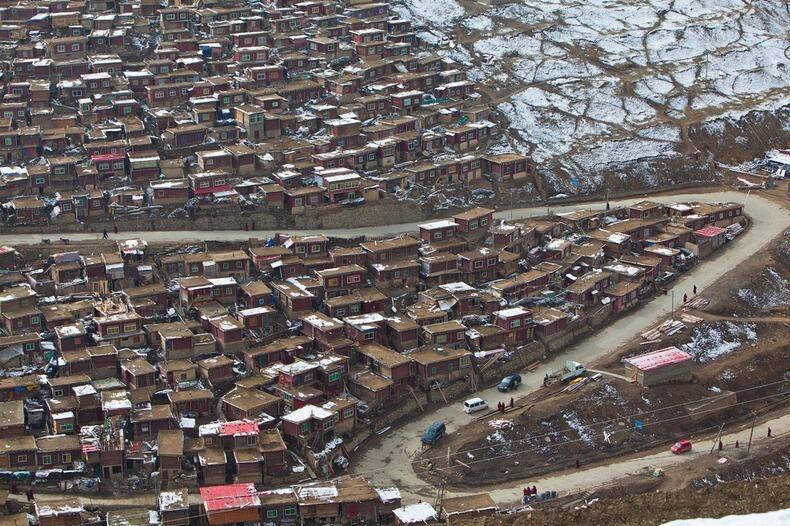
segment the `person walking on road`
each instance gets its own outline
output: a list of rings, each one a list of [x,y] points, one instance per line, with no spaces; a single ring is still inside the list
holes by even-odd
[[[109,239],[108,233],[106,228],[104,228],[102,232],[102,239]]]
[[[694,285],[693,289],[693,293],[696,297],[697,293],[697,287],[698,286]]]
[[[772,431],[770,427],[768,427],[767,430],[767,437],[770,438],[771,438],[772,434]]]
[[[514,398],[512,397],[510,398],[510,402],[509,406],[511,409],[514,408]]]
[[[688,299],[686,292],[685,294],[684,292],[683,301],[684,304],[687,303]]]
[[[736,449],[739,448],[739,441],[737,440],[736,439],[735,446]]]
[[[575,463],[576,468],[579,469],[580,467],[580,462],[579,458],[576,458]]]
[[[722,451],[723,449],[723,442],[720,440],[719,439],[718,446],[718,451]]]

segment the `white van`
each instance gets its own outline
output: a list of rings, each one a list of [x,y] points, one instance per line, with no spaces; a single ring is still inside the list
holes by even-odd
[[[488,409],[488,403],[484,399],[477,397],[468,400],[464,402],[464,412],[468,414]]]

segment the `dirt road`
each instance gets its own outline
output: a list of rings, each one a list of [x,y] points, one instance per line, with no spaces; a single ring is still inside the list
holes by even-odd
[[[675,455],[669,451],[669,443],[664,451],[600,466],[543,478],[527,482],[538,487],[539,491],[554,490],[561,494],[575,493],[605,485],[619,479],[645,472],[646,468],[659,468],[669,471],[678,465],[708,456],[713,445],[713,439],[693,441],[693,451],[680,455]],[[790,415],[785,415],[754,427],[753,445],[761,444],[768,440],[777,439],[780,435],[790,432]],[[748,427],[722,436],[722,442],[726,445],[721,456],[736,455],[744,455],[751,431]],[[489,491],[494,501],[504,504],[517,504],[521,498],[523,485]],[[767,427],[772,429],[772,439],[767,438]],[[740,442],[740,449],[733,448],[736,440]],[[463,495],[459,493],[451,496]]]
[[[182,242],[187,243],[207,241],[245,241],[252,237],[265,238],[273,236],[277,231],[268,230],[242,231],[238,230],[219,230],[215,231],[150,231],[110,233],[110,239],[118,239],[141,238],[150,242]],[[308,231],[286,230],[294,235],[321,233],[331,237],[344,238],[352,238],[362,236],[380,237],[410,232],[416,232],[418,223],[408,223],[373,227]],[[72,241],[100,240],[102,233],[86,233],[6,234],[0,235],[0,244],[15,245],[26,245],[40,243],[42,239],[51,239],[66,238]],[[584,205],[578,204],[559,206],[522,208],[498,212],[494,216],[500,219],[519,219],[546,215],[548,210],[554,213],[560,213],[583,209],[601,209],[605,206],[599,202]],[[734,191],[679,194],[675,195],[649,196],[648,199],[664,203],[683,201],[733,201],[742,202],[747,194]],[[768,201],[752,194],[747,203],[750,213]],[[610,202],[612,206],[626,205],[638,201],[637,196],[632,198]]]
[[[473,417],[462,412],[460,400],[380,436],[379,443],[358,454],[351,465],[354,473],[370,473],[373,480],[381,484],[392,484],[401,487],[404,494],[423,499],[431,493],[411,469],[410,459],[420,446],[419,436],[432,421],[441,420],[446,423],[449,433],[472,421]],[[722,253],[703,262],[675,282],[673,290],[678,301],[685,292],[691,296],[694,285],[702,292],[729,271],[752,256],[790,225],[790,211],[753,195],[747,202],[747,213],[751,216],[753,223],[751,228]],[[544,374],[560,368],[568,358],[584,363],[590,363],[610,353],[669,314],[671,310],[671,296],[659,296],[635,312],[620,319],[545,363],[532,372],[521,372],[522,380],[517,396],[522,397],[541,387]],[[476,394],[487,400],[490,406],[495,407],[499,401],[510,401],[511,393],[503,394],[492,388]],[[733,192],[711,194],[706,197],[712,200],[734,200]],[[507,495],[509,490],[500,490],[502,496]],[[513,486],[520,491],[522,482]]]

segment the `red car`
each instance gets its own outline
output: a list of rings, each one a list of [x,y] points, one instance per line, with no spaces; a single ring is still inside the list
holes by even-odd
[[[692,450],[692,445],[691,441],[687,439],[684,439],[679,441],[672,445],[670,449],[672,453],[677,454],[681,454]]]

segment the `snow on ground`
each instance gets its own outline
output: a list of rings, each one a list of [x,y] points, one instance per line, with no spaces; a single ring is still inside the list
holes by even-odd
[[[688,343],[682,345],[682,349],[690,354],[699,362],[708,362],[729,354],[747,344],[757,340],[756,325],[751,323],[738,323],[726,321],[702,325],[694,329]]]
[[[571,429],[573,429],[578,435],[581,441],[589,446],[594,446],[595,442],[592,434],[588,428],[583,424],[575,411],[571,410],[566,410],[561,413],[561,415]]]
[[[753,526],[758,524],[761,526],[785,526],[790,524],[790,508],[765,513],[742,515],[730,515],[716,519],[712,518],[701,518],[676,520],[666,523],[662,526]]]
[[[746,304],[752,308],[761,309],[772,308],[790,304],[790,283],[785,279],[772,267],[768,267],[760,274],[760,282],[758,288],[742,288],[737,291],[737,297]]]
[[[790,47],[786,25],[790,8],[785,0],[750,2],[743,0],[649,0],[643,3],[626,0],[525,0],[503,6],[491,6],[467,15],[457,0],[401,0],[394,10],[413,20],[436,42],[446,41],[456,26],[465,34],[477,31],[478,39],[439,52],[470,67],[469,79],[490,85],[494,91],[511,90],[513,95],[497,102],[497,106],[510,122],[510,134],[537,164],[556,163],[570,173],[583,175],[627,163],[675,155],[681,138],[681,128],[687,119],[712,119],[740,115],[752,109],[770,110],[790,104],[790,91],[786,89],[790,65],[785,51]],[[661,182],[646,173],[645,185]],[[594,186],[597,181],[587,178],[582,185]],[[555,191],[575,190],[555,185]]]
[[[402,0],[392,7],[400,16],[423,24],[436,25],[442,27],[446,27],[451,25],[465,14],[464,8],[459,3],[454,0]]]

